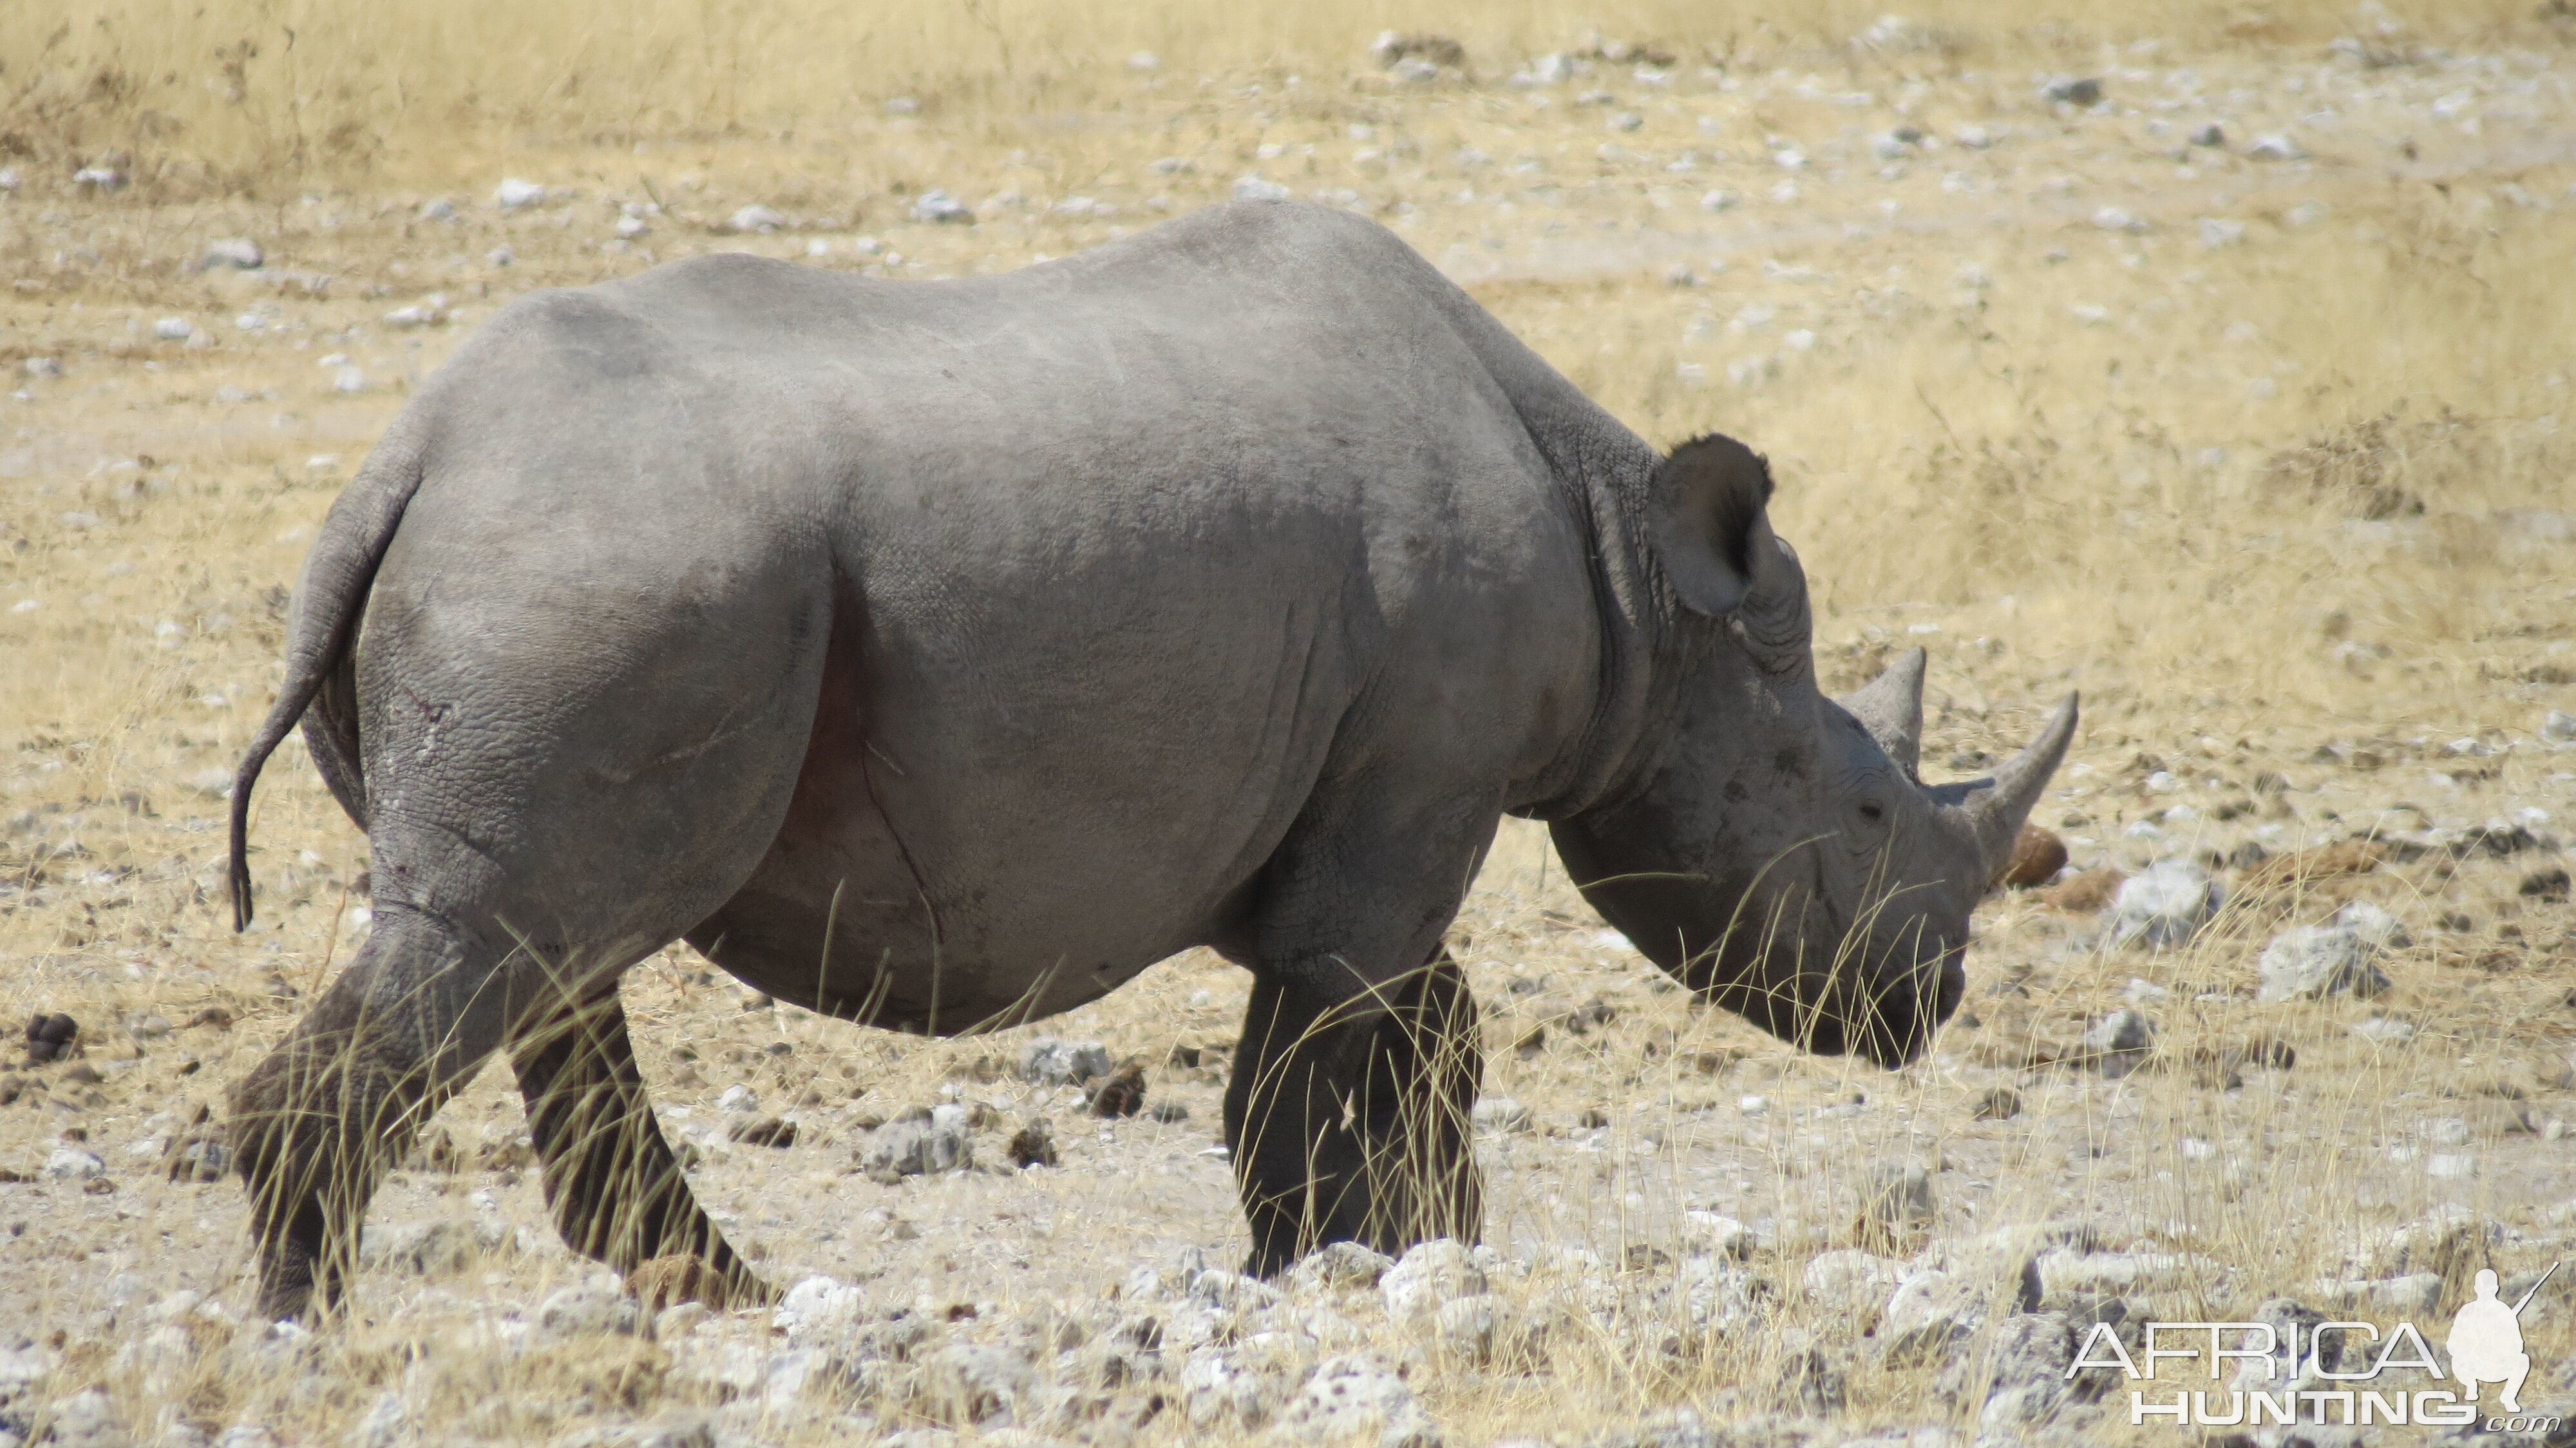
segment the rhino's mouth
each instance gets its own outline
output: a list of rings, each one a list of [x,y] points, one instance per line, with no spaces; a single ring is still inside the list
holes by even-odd
[[[1815,1055],[1856,1055],[1892,1070],[1922,1056],[1942,1023],[1955,1013],[1964,993],[1963,950],[1926,918],[1875,919],[1876,929],[1853,923],[1834,910],[1820,880],[1765,890],[1753,882],[1730,883],[1710,892],[1650,891],[1635,900],[1660,928],[1628,932],[1642,952],[1707,1002],[1738,1014],[1767,1032]],[[1725,921],[1702,917],[1712,901],[1740,902]]]

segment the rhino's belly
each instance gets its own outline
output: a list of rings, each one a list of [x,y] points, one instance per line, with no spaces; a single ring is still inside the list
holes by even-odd
[[[786,818],[751,878],[686,938],[720,967],[768,994],[822,1013],[903,1030],[948,1035],[1040,1018],[1089,1002],[1181,949],[1231,937],[1251,894],[1250,883],[1294,805],[1251,812],[1279,815],[1276,824],[1241,819],[1240,802],[1131,768],[1096,769],[1102,752],[1069,738],[1061,751],[943,753],[881,696],[870,710],[860,668],[827,663],[814,728]]]
[[[924,889],[886,831],[850,827],[836,841],[784,837],[753,877],[724,907],[688,935],[692,944],[727,972],[772,996],[835,1017],[917,1033],[951,1035],[1041,1019],[1092,1001],[1169,955],[1223,933],[1226,904],[1200,918],[1169,891],[1121,891],[1123,909],[1014,909],[1015,892],[1007,881],[994,890]],[[1062,896],[1064,882],[1030,878],[1029,897]]]

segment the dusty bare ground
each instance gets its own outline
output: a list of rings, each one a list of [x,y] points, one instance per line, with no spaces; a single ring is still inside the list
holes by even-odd
[[[2364,18],[2338,49],[2212,35],[2079,56],[2103,99],[2048,99],[2045,74],[1895,31],[1748,69],[1678,56],[1483,57],[1479,75],[1136,72],[1090,110],[1000,119],[901,109],[807,138],[527,148],[442,195],[357,185],[268,200],[190,199],[21,167],[0,208],[0,429],[0,1008],[76,1019],[73,1050],[0,1077],[0,1442],[610,1442],[1311,1440],[1354,1420],[1382,1441],[2182,1442],[2180,1428],[2129,1425],[2128,1385],[2055,1371],[2092,1321],[2287,1319],[2278,1299],[2435,1338],[2488,1264],[2513,1296],[2576,1246],[2575,928],[2558,841],[2576,808],[2576,752],[2543,728],[2576,694],[2576,528],[2564,431],[2576,231],[2569,50],[2547,24],[2464,49]],[[1968,1004],[1927,1061],[1896,1074],[1804,1057],[1675,992],[1580,902],[1535,827],[1510,823],[1452,938],[1487,1012],[1490,1184],[1484,1295],[1417,1319],[1403,1291],[1301,1278],[1281,1301],[1218,1274],[1246,1249],[1214,1127],[1244,977],[1184,956],[1074,1017],[956,1042],[901,1039],[768,1005],[674,949],[626,983],[650,1082],[702,1198],[781,1286],[820,1276],[788,1315],[634,1318],[548,1230],[505,1072],[489,1070],[376,1202],[377,1244],[346,1320],[303,1338],[248,1321],[241,1192],[208,1179],[201,1116],[289,1025],[365,929],[364,847],[293,749],[263,785],[254,862],[269,919],[236,938],[220,910],[221,791],[274,686],[284,594],[315,520],[411,387],[512,295],[723,248],[924,279],[1024,265],[1226,197],[1278,189],[1379,215],[1649,436],[1724,427],[1771,451],[1819,599],[1819,667],[1847,687],[1912,643],[1933,649],[1932,778],[2016,748],[2058,692],[2085,689],[2089,722],[2040,820],[2068,837],[2072,874],[2210,857],[2227,905],[2166,951],[2110,944],[2103,877],[1995,897],[1980,916]],[[2258,953],[2358,900],[2395,915],[2384,993],[2262,1000]],[[1096,1041],[1147,1063],[1154,1114],[1108,1122],[1008,1069],[1032,1035]],[[873,1123],[942,1101],[976,1107],[972,1168],[882,1182],[857,1170]],[[2576,1284],[2562,1271],[2525,1310],[2533,1409],[2576,1408]],[[1004,1143],[1026,1122],[1049,1122],[1060,1164],[1013,1169]],[[973,225],[912,219],[932,187],[972,209]],[[256,242],[258,267],[201,266],[212,240]],[[2359,837],[2386,844],[2285,871],[2282,857]],[[790,1121],[792,1145],[739,1144],[736,1126]],[[504,174],[545,192],[504,210]],[[1378,1408],[1328,1409],[1335,1383]]]

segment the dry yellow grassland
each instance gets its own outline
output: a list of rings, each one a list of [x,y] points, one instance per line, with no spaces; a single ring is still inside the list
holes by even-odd
[[[0,1020],[70,1013],[81,1049],[0,1079],[0,1442],[619,1443],[1306,1441],[1319,1362],[1403,1369],[1394,1443],[2200,1442],[2029,1368],[2032,1341],[2101,1318],[2246,1321],[2277,1300],[2440,1337],[2481,1266],[2518,1294],[2576,1246],[2576,930],[2559,843],[2576,824],[2576,751],[2544,722],[2575,707],[2576,17],[2526,5],[1940,4],[1883,22],[1878,5],[1491,7],[691,4],[194,7],[26,0],[0,10]],[[1412,1322],[1376,1288],[1293,1283],[1282,1303],[1184,1267],[1234,1265],[1246,1242],[1214,1136],[1226,1057],[1244,977],[1194,954],[1069,1018],[954,1042],[898,1038],[764,1004],[676,948],[626,984],[652,1087],[702,1198],[782,1286],[824,1275],[805,1311],[619,1321],[616,1292],[552,1238],[502,1070],[450,1107],[374,1209],[381,1232],[346,1319],[303,1337],[249,1321],[241,1192],[183,1169],[200,1114],[283,1034],[365,929],[364,847],[293,746],[263,783],[255,825],[262,925],[236,937],[221,899],[221,791],[275,688],[285,593],[322,512],[412,387],[512,296],[724,248],[923,280],[1013,268],[1239,195],[1284,192],[1379,217],[1648,438],[1726,430],[1767,451],[1817,598],[1819,667],[1844,688],[1914,643],[1932,650],[1931,779],[2017,748],[2067,688],[2084,691],[2086,725],[2041,813],[2085,870],[2214,857],[2225,909],[2175,949],[2116,947],[2095,910],[2011,891],[1981,911],[1967,1006],[1926,1060],[1897,1074],[1802,1055],[1672,991],[1581,903],[1535,827],[1509,824],[1453,935],[1486,1012],[1489,1135],[1488,1312]],[[2359,900],[2396,917],[2383,994],[2263,1000],[2258,956],[2276,936]],[[1185,1117],[1107,1122],[1002,1068],[1037,1034],[1105,1042]],[[943,1099],[986,1104],[973,1170],[881,1183],[856,1170],[872,1122]],[[2576,1281],[2563,1269],[2525,1310],[2529,1409],[2576,1409]],[[1365,48],[1385,27],[1456,38],[1465,65],[1385,68]],[[2363,836],[2388,843],[2356,873],[2283,877],[2259,862]],[[783,1148],[735,1142],[737,1087],[798,1130]],[[999,1167],[1012,1130],[1051,1121],[1060,1166]],[[2080,1038],[2126,1008],[2150,1044],[2106,1059]],[[1928,1195],[1873,1215],[1870,1187],[1912,1169]],[[258,245],[256,269],[200,263],[232,238]],[[2054,78],[2098,81],[2097,105],[2048,99]],[[935,189],[975,222],[914,220]]]

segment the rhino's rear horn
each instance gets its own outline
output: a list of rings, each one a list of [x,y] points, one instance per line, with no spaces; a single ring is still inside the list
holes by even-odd
[[[1874,740],[1912,778],[1918,773],[1927,655],[1919,646],[1905,653],[1876,679],[1836,701],[1865,727]]]
[[[2068,748],[2078,717],[2078,695],[2069,693],[2034,742],[1996,772],[1991,786],[1974,790],[1958,807],[1964,812],[1978,846],[1987,879],[2009,859],[2018,831],[2043,793]]]

